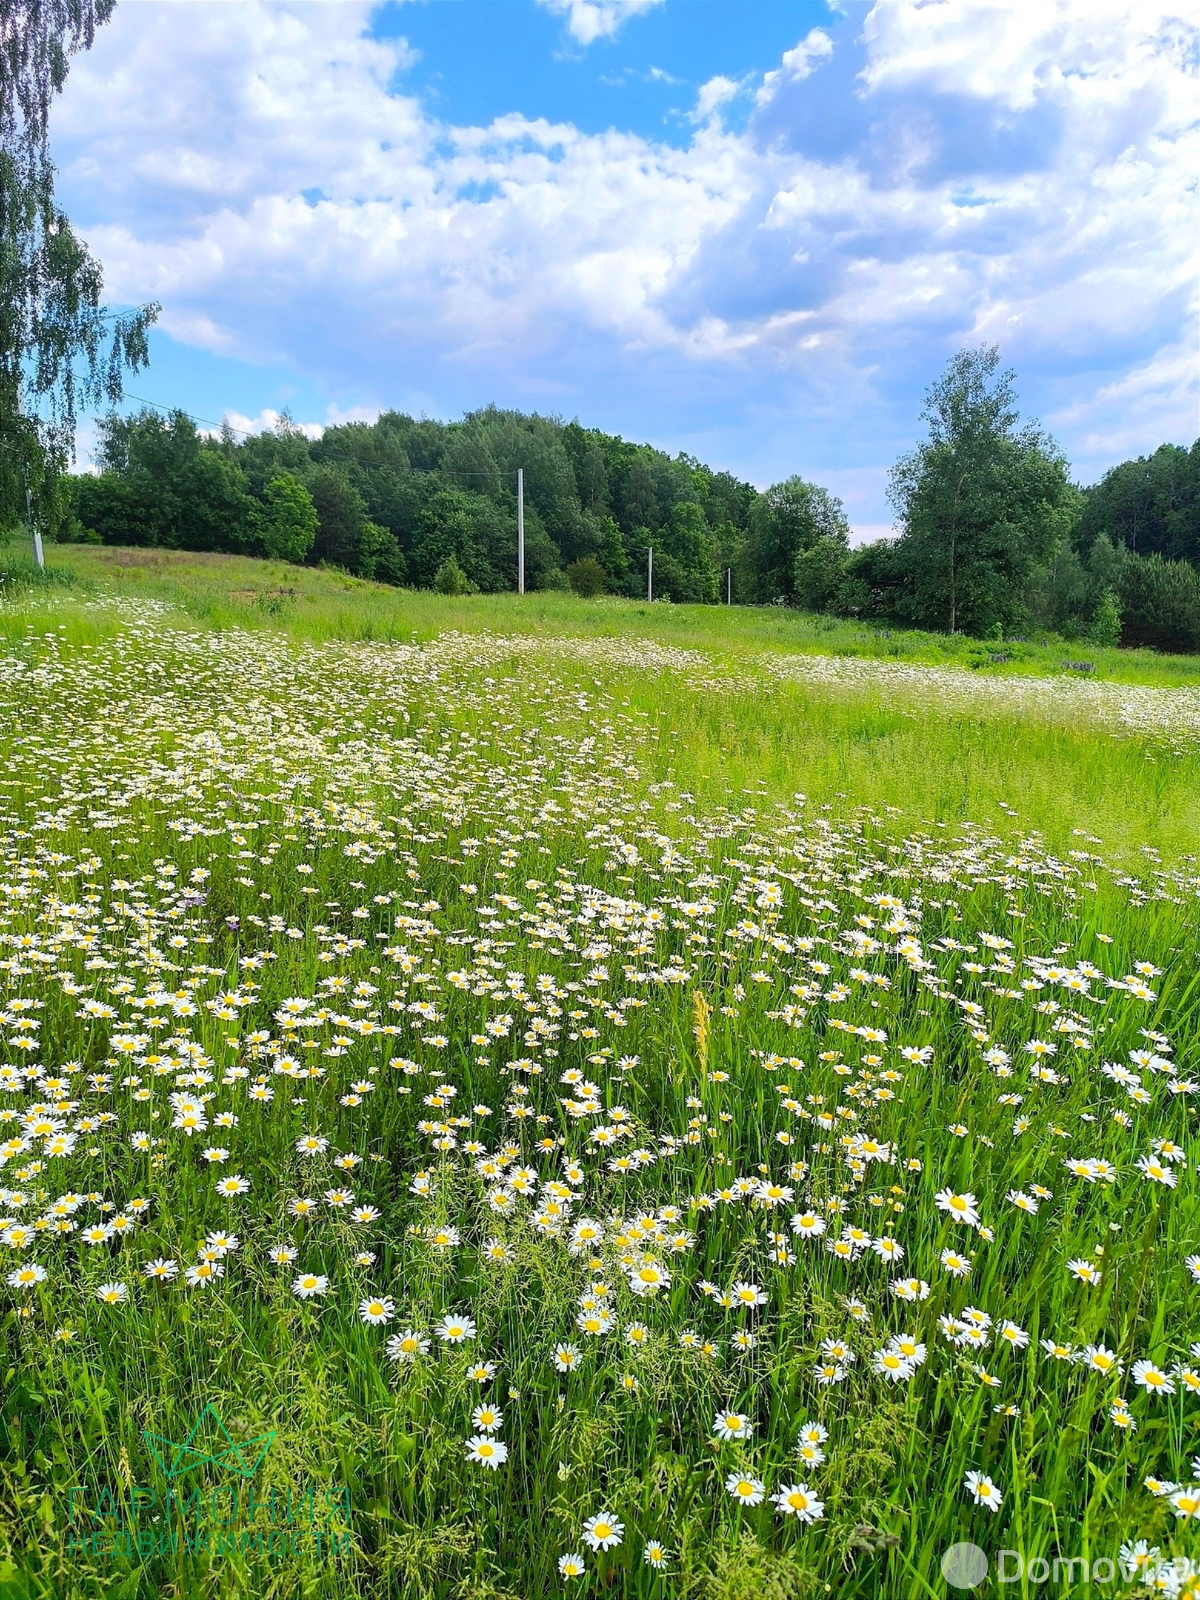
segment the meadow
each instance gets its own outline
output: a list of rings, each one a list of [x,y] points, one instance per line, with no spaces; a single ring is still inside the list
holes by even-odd
[[[812,1596],[1193,1594],[1183,1563],[1200,1555],[1200,1228],[1198,1201],[1200,662],[1044,642],[988,647],[776,613],[530,597],[418,595],[268,563],[79,548],[52,551],[48,582],[9,561],[0,609],[0,1097],[0,1229],[5,1380],[0,1468],[0,1595],[523,1598],[555,1593],[783,1600]],[[991,1559],[973,1588],[948,1586],[942,1555],[969,1540]]]

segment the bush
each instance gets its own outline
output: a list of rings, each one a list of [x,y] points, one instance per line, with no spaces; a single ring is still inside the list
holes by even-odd
[[[572,590],[578,595],[585,598],[591,598],[603,592],[606,582],[606,574],[603,567],[594,556],[588,555],[571,562],[566,569],[566,576]]]
[[[459,565],[455,557],[451,555],[440,564],[435,575],[434,586],[437,592],[449,595],[460,595],[468,593],[470,589],[469,580]]]

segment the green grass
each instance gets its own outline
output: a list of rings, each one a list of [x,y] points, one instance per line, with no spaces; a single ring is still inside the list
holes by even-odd
[[[690,675],[645,664],[629,673],[618,657],[595,659],[583,674],[648,722],[647,781],[674,781],[707,808],[734,796],[744,803],[777,804],[802,790],[811,805],[843,811],[857,804],[946,827],[964,819],[1000,829],[1037,828],[1058,851],[1079,847],[1081,829],[1119,858],[1136,858],[1146,845],[1178,856],[1193,847],[1200,806],[1200,744],[1194,736],[1178,741],[1060,711],[1053,693],[1034,711],[1003,696],[959,704],[940,685],[904,684],[886,678],[834,687],[765,676],[761,665],[778,657],[767,641],[772,632],[796,654],[805,638],[820,641],[827,620],[745,608],[650,607],[612,600],[587,602],[563,595],[449,597],[390,589],[337,574],[245,559],[164,552],[113,551],[86,546],[55,548],[51,565],[66,557],[74,584],[46,608],[42,589],[35,604],[0,607],[0,636],[29,649],[47,632],[75,644],[98,640],[122,626],[120,607],[97,608],[98,594],[149,599],[169,608],[160,621],[169,626],[250,630],[310,643],[343,640],[373,643],[429,641],[449,630],[512,637],[595,639],[602,645],[642,639],[699,652],[707,691],[697,695]],[[1187,663],[1127,652],[1109,653],[1132,676],[1138,665],[1182,670]],[[515,653],[509,667],[518,679],[538,670]],[[923,635],[903,635],[916,662]]]
[[[93,586],[160,600],[208,626],[279,629],[303,639],[429,640],[447,631],[619,638],[634,634],[670,645],[741,655],[748,651],[829,655],[957,667],[996,676],[1057,675],[1089,663],[1096,678],[1114,683],[1200,687],[1200,658],[1168,656],[1145,650],[1117,650],[1046,636],[1041,641],[992,645],[968,638],[861,624],[773,607],[717,607],[655,604],[605,597],[589,601],[558,592],[453,597],[374,584],[337,572],[253,559],[158,550],[125,550],[84,545],[51,547],[47,564]]]
[[[1140,1537],[1172,1555],[1195,1553],[1188,1526],[1143,1480],[1196,1481],[1200,1398],[1179,1375],[1169,1400],[1133,1380],[1135,1360],[1187,1368],[1199,1329],[1196,1095],[1171,1088],[1194,1075],[1200,1031],[1196,733],[1173,698],[1132,724],[1060,693],[961,700],[945,676],[824,683],[779,670],[812,620],[530,597],[445,601],[285,568],[297,592],[274,610],[241,592],[264,566],[191,557],[118,566],[114,553],[76,550],[72,586],[30,587],[0,607],[0,954],[2,1142],[25,1130],[28,1145],[4,1150],[5,1275],[34,1260],[46,1279],[0,1289],[7,1362],[0,1453],[0,1594],[49,1600],[99,1596],[523,1597],[564,1592],[722,1600],[946,1596],[940,1555],[956,1541],[1095,1563]],[[199,1464],[172,1488],[161,1467],[210,1403],[236,1442],[274,1439],[235,1502],[229,1465]],[[466,1146],[476,1139],[488,1155],[561,1186],[604,1237],[572,1254],[566,1230]],[[825,1510],[810,1527],[725,1491],[731,1471],[779,1487],[806,1482]],[[496,1403],[508,1458],[495,1473],[466,1458],[474,1406]],[[902,1245],[903,1261],[840,1261],[823,1246],[851,1226]],[[1081,1578],[998,1586],[994,1571],[974,1593],[1086,1597],[1126,1589]],[[874,1354],[905,1333],[926,1345],[925,1360],[896,1385],[871,1370]],[[207,1288],[185,1284],[199,1241],[224,1229],[238,1236]],[[973,1306],[992,1319],[985,1348],[951,1344],[938,1323]],[[1045,1355],[1044,1339],[1115,1351],[1123,1376]],[[741,1177],[793,1189],[780,1208],[711,1198]],[[586,1518],[605,1510],[625,1524],[622,1544],[595,1554],[582,1542]],[[952,1221],[935,1196],[971,1192],[990,1236]],[[1137,1168],[1166,1139],[1182,1151],[1170,1188]],[[760,1308],[722,1309],[703,1285],[761,1285]],[[963,1484],[969,1471],[990,1473],[1004,1495],[999,1513],[975,1505]],[[77,1231],[22,1233],[71,1194]],[[430,1343],[412,1363],[388,1359],[387,1339],[411,1327]],[[446,1312],[472,1317],[475,1338],[455,1347],[434,1332]],[[818,1381],[823,1339],[846,1341],[838,1381]],[[823,1463],[798,1455],[801,1423],[827,1428]],[[639,1298],[632,1280],[650,1262],[672,1277],[660,1294]],[[715,1412],[747,1415],[747,1438],[716,1439]],[[1066,1157],[1110,1162],[1114,1180],[1072,1176]],[[848,1161],[844,1137],[857,1133],[892,1159]],[[302,1272],[328,1278],[328,1292],[302,1300],[291,1286]],[[614,1322],[596,1337],[576,1325],[592,1301]],[[585,1553],[586,1579],[560,1579],[560,1555]],[[827,1231],[806,1239],[788,1224],[812,1209]],[[1127,1066],[1144,1086],[1135,1099],[1103,1064]],[[83,1230],[124,1217],[129,1224],[93,1246]],[[911,1275],[929,1292],[906,1302],[888,1286]],[[661,1575],[642,1559],[651,1539],[671,1552]],[[973,1258],[965,1280],[942,1265],[946,1249]],[[609,1163],[637,1149],[656,1158],[625,1173]],[[180,1269],[161,1285],[143,1272],[158,1257]],[[383,1326],[359,1314],[373,1299],[394,1310]],[[58,1155],[44,1116],[76,1136]],[[345,1186],[368,1216],[322,1198]],[[1005,1196],[1050,1190],[1028,1214]],[[559,1344],[579,1349],[572,1371],[555,1370]]]

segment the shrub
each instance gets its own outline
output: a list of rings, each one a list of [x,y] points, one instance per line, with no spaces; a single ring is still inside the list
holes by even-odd
[[[468,593],[470,589],[469,580],[459,565],[455,557],[451,555],[441,563],[436,572],[434,586],[438,593],[453,595],[460,595]]]
[[[606,580],[605,570],[594,556],[588,555],[571,562],[566,569],[566,576],[572,590],[578,595],[585,598],[593,597],[604,591]]]

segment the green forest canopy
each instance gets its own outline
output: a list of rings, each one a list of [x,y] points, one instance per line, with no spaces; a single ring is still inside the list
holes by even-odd
[[[1164,445],[1149,458],[1121,464],[1089,491],[1071,485],[1067,464],[1051,440],[1017,418],[1010,379],[988,350],[960,353],[926,397],[930,438],[897,465],[892,483],[901,537],[852,550],[843,504],[827,491],[796,476],[764,491],[682,453],[675,456],[569,421],[489,407],[449,424],[387,411],[376,422],[333,426],[314,441],[289,424],[239,440],[227,427],[219,438],[203,436],[185,414],[109,417],[102,425],[96,475],[78,477],[60,536],[115,544],[235,552],[334,565],[384,582],[496,591],[516,584],[516,471],[524,469],[527,585],[644,596],[648,549],[654,548],[655,597],[688,602],[724,601],[728,568],[735,602],[784,604],[983,635],[1045,625],[1074,636],[1113,637],[1175,649],[1200,649],[1200,447]]]

